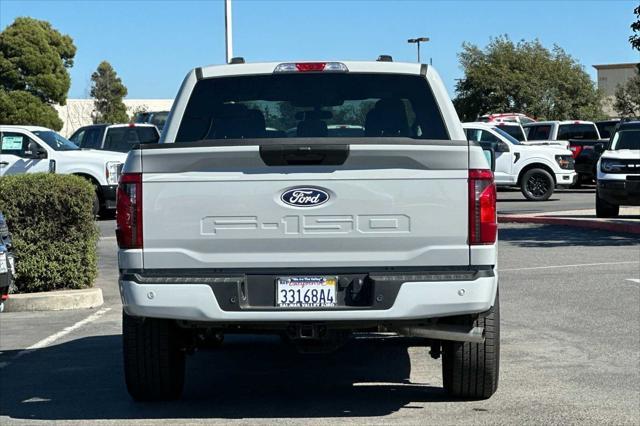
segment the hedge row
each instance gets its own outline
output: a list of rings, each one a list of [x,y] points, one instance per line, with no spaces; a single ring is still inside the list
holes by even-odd
[[[40,173],[0,177],[0,209],[5,215],[13,238],[16,261],[16,284],[19,292],[35,292],[62,289],[75,289],[91,287],[97,275],[97,243],[99,234],[92,212],[94,189],[88,181],[76,176]]]

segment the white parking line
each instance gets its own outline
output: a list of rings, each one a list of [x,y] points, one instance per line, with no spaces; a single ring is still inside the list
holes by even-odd
[[[579,267],[598,266],[611,265],[634,264],[640,264],[640,262],[634,261],[627,261],[625,262],[609,262],[597,263],[579,264],[557,265],[547,266],[531,267],[508,269],[499,269],[499,272],[520,271],[529,270],[552,269],[560,268]]]
[[[94,313],[82,320],[60,331],[45,338],[23,350],[17,353],[10,361],[14,361],[27,354],[50,345],[61,338],[85,325],[95,321],[107,312],[111,310],[111,308],[103,308]],[[11,362],[0,363],[0,369],[6,367]]]
[[[630,278],[626,279],[626,280],[631,282],[633,283],[640,284],[640,279]]]

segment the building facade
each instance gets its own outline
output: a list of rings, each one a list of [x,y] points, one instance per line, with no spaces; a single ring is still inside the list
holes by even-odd
[[[65,106],[56,105],[55,107],[64,124],[60,132],[64,136],[68,137],[78,128],[93,123],[93,118],[95,114],[94,99],[68,99]],[[136,112],[145,111],[169,111],[173,103],[173,99],[125,99],[123,102],[127,108],[127,113],[132,117]]]
[[[638,74],[638,68],[636,63],[623,63],[621,64],[612,64],[592,65],[597,71],[597,81],[598,89],[602,91],[604,96],[603,103],[603,110],[610,118],[617,117],[617,114],[613,108],[613,104],[615,99],[615,91],[619,85],[623,85],[634,76]]]

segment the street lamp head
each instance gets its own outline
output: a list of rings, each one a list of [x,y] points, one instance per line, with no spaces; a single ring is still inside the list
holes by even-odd
[[[416,38],[408,39],[407,42],[410,43],[415,43],[426,42],[430,41],[430,38],[426,37],[419,37],[421,38]]]

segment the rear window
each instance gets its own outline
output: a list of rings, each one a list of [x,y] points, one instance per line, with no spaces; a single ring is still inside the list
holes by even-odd
[[[526,139],[523,131],[521,126],[517,125],[498,125],[497,128],[506,133],[517,140],[518,141],[523,141]]]
[[[120,127],[110,128],[107,132],[104,145],[104,150],[120,152],[127,152],[136,144],[157,143],[159,138],[157,130],[153,127],[137,127]]]
[[[381,74],[319,73],[315,74],[283,74],[214,78],[198,81],[186,108],[175,142],[188,142],[211,139],[294,138],[330,138],[404,137],[416,139],[450,139],[437,104],[425,79],[419,76]]]
[[[539,140],[548,140],[550,137],[551,129],[551,125],[532,125],[534,126],[529,126],[525,128],[527,132],[527,139],[532,141]]]
[[[559,126],[557,140],[579,139],[600,139],[595,124],[564,124]]]

